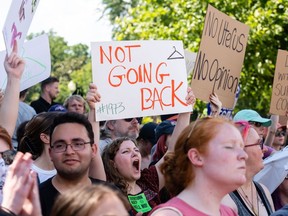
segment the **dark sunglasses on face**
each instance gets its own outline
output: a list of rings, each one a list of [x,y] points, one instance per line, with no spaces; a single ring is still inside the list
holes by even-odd
[[[142,121],[142,117],[138,117],[140,118],[129,118],[123,119],[125,120],[123,121],[130,122],[134,119],[136,119],[140,125]]]
[[[284,131],[276,131],[275,135],[276,137],[285,136],[286,134],[286,132]]]
[[[1,155],[5,163],[5,165],[11,165],[15,157],[16,153],[16,151],[14,150],[7,150],[3,152],[0,152]]]
[[[257,143],[245,145],[244,147],[246,147],[244,148],[249,147],[259,145],[262,151],[264,147],[264,143],[263,139],[259,139]]]
[[[262,123],[258,122],[249,121],[250,126],[251,125],[254,125],[256,127],[261,127],[262,125]]]

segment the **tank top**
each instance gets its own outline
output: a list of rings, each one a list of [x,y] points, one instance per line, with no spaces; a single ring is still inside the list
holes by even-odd
[[[256,215],[252,212],[250,210],[245,203],[245,202],[241,197],[237,190],[229,194],[237,206],[239,216],[252,216]],[[254,184],[256,188],[258,194],[262,202],[263,203],[268,214],[269,215],[273,212],[272,208],[268,199],[262,187],[259,183],[253,181]]]

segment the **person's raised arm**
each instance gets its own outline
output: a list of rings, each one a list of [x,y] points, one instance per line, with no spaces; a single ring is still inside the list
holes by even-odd
[[[7,83],[5,91],[3,100],[0,106],[0,123],[8,132],[12,138],[15,128],[18,115],[18,106],[19,100],[20,84],[21,78],[25,67],[25,63],[23,59],[17,55],[17,42],[15,41],[11,55],[6,57],[4,62],[4,66],[7,74]]]
[[[211,112],[211,116],[214,117],[218,117],[219,113],[220,114],[222,106],[222,103],[219,98],[217,94],[216,93],[212,93],[209,98],[210,102]]]
[[[170,152],[174,152],[174,148],[176,144],[178,138],[180,134],[184,129],[184,128],[188,126],[190,122],[190,118],[191,112],[187,112],[185,113],[181,113],[179,114],[177,119],[177,123],[174,129],[171,137],[171,141],[169,144],[168,149],[166,153]],[[164,176],[160,170],[160,167],[164,160],[165,154],[155,165],[157,170],[159,181],[159,190],[163,188],[165,184]],[[187,106],[192,105],[191,107],[191,111],[195,104],[196,100],[196,99],[192,90],[189,86],[187,90],[186,102]]]
[[[106,176],[102,159],[100,153],[99,143],[100,139],[100,130],[99,121],[96,121],[95,104],[96,102],[100,102],[101,97],[99,93],[95,84],[90,84],[89,87],[89,91],[87,92],[86,99],[87,102],[89,107],[88,118],[88,119],[92,125],[94,134],[94,142],[96,146],[97,144],[97,152],[90,165],[89,174],[90,177],[106,181]]]

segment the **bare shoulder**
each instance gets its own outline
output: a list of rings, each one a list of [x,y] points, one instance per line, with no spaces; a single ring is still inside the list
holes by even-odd
[[[152,212],[154,213],[150,214],[150,216],[168,216],[166,215],[173,216],[183,216],[183,214],[177,209],[176,208],[167,206],[168,207],[163,207],[158,209]]]

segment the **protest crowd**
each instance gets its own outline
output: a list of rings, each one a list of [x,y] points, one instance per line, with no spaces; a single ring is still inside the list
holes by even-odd
[[[286,162],[288,158],[286,145],[287,131],[287,124],[281,124],[280,115],[262,116],[252,107],[247,107],[230,116],[222,115],[222,102],[216,92],[212,91],[209,96],[208,113],[204,115],[193,113],[193,109],[196,103],[196,94],[190,85],[186,90],[185,105],[190,111],[181,111],[157,116],[158,121],[143,123],[143,115],[99,121],[96,116],[96,107],[104,97],[95,83],[91,83],[85,96],[75,94],[68,97],[61,103],[55,102],[60,91],[59,86],[60,79],[52,76],[41,81],[41,90],[39,98],[29,104],[25,102],[27,89],[21,91],[21,80],[26,63],[19,53],[19,47],[15,39],[12,51],[5,56],[4,66],[7,77],[6,87],[0,93],[0,216],[106,216],[146,216],[209,216],[275,216],[288,215],[288,173]]]

